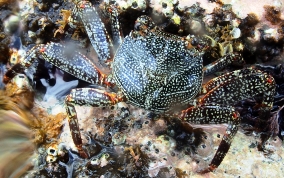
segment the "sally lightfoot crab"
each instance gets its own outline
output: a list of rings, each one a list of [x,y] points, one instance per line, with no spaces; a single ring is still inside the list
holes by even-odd
[[[230,54],[219,60],[213,64],[203,67],[202,60],[202,53],[192,47],[192,41],[184,38],[162,32],[155,25],[148,16],[141,16],[136,22],[134,29],[124,40],[116,52],[112,64],[112,75],[108,76],[104,74],[87,58],[83,55],[79,53],[71,51],[59,44],[55,43],[51,43],[34,47],[27,55],[23,62],[9,70],[4,80],[8,81],[11,76],[19,70],[20,71],[29,66],[39,54],[47,61],[58,67],[64,71],[73,75],[80,79],[91,83],[113,88],[116,86],[120,89],[118,93],[109,93],[103,90],[91,88],[81,88],[73,89],[67,97],[65,101],[69,124],[73,140],[78,150],[79,154],[83,157],[88,157],[88,153],[84,151],[76,112],[75,105],[89,105],[95,107],[113,105],[123,101],[126,101],[136,106],[161,114],[170,114],[181,111],[180,118],[183,122],[202,124],[218,124],[227,123],[228,126],[217,151],[208,167],[201,171],[202,173],[212,171],[219,166],[228,151],[233,138],[237,131],[240,121],[239,113],[234,109],[233,104],[246,98],[251,98],[257,95],[262,95],[262,100],[260,104],[259,102],[261,119],[265,119],[271,126],[270,128],[271,134],[274,134],[275,121],[269,120],[269,115],[272,104],[275,91],[275,83],[273,78],[269,75],[258,70],[249,68],[232,72],[213,79],[203,85],[203,79],[204,73],[209,73],[226,64],[227,62],[240,57],[236,54]],[[105,61],[110,62],[111,58],[107,57]],[[97,32],[94,30],[91,34]],[[183,110],[180,108],[188,108]],[[79,6],[83,8],[86,6]]]

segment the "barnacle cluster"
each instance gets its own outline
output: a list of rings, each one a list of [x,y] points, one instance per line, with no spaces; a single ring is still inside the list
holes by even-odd
[[[277,58],[283,51],[283,47],[284,33],[283,29],[284,23],[284,19],[281,19],[281,9],[280,11],[277,7],[266,5],[268,6],[264,6],[265,12],[265,17],[272,26],[273,27],[265,27],[261,28],[260,32],[261,36],[259,47],[259,51],[256,52],[258,52],[264,56],[256,56],[259,58],[263,61],[268,61],[274,58],[278,59]]]

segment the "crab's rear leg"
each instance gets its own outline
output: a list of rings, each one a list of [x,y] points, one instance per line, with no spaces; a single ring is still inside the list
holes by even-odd
[[[276,120],[270,119],[270,111],[272,107],[274,98],[275,90],[276,85],[275,84],[274,78],[270,75],[258,70],[250,68],[238,70],[221,76],[213,79],[206,84],[202,87],[202,92],[206,95],[200,99],[200,103],[216,103],[226,105],[231,105],[235,104],[243,99],[252,98],[258,95],[262,95],[262,102],[258,105],[260,113],[259,112],[260,119],[264,120],[269,122],[269,127],[267,128],[271,135],[276,135],[278,132],[278,124]]]
[[[228,123],[229,125],[217,151],[209,167],[202,172],[208,172],[213,170],[219,166],[229,149],[232,139],[236,133],[240,121],[238,112],[235,111],[231,106],[237,102],[247,98],[251,98],[262,93],[263,98],[262,100],[260,114],[262,119],[268,119],[270,111],[272,107],[275,90],[275,81],[271,76],[258,70],[249,68],[232,72],[211,80],[204,86],[202,91],[205,95],[199,100],[200,106],[190,108],[184,111],[182,119],[188,122],[203,124],[210,124],[214,123],[218,124],[223,123]],[[276,120],[269,120],[269,130],[271,134],[276,134],[278,131],[278,124]]]
[[[188,108],[189,109],[183,111],[182,120],[183,120],[190,123],[203,124],[222,124],[226,123],[229,124],[216,153],[208,168],[201,171],[203,173],[204,173],[212,171],[218,167],[221,163],[229,149],[233,138],[237,132],[240,121],[239,114],[235,111],[233,107],[228,106],[224,106],[216,104],[205,104],[207,105],[202,105],[194,107]]]
[[[115,104],[121,101],[123,101],[123,98],[116,95],[116,94],[112,93],[108,93],[102,90],[95,89],[91,88],[80,88],[76,89],[72,89],[70,94],[66,96],[65,104],[68,117],[68,120],[72,137],[74,143],[77,148],[79,153],[81,157],[87,158],[88,154],[83,150],[82,146],[82,142],[78,121],[77,114],[75,109],[75,105],[84,106],[100,107],[105,106],[110,106]]]
[[[233,63],[242,64],[244,64],[244,61],[240,54],[236,53],[229,53],[219,59],[203,67],[203,71],[205,76],[221,70],[222,69],[223,69],[227,66]]]

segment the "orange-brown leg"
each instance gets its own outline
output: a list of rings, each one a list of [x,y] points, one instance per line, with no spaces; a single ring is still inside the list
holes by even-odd
[[[248,68],[247,69],[239,70],[226,74],[211,80],[205,85],[203,86],[202,90],[205,95],[204,97],[200,99],[200,103],[216,103],[224,105],[233,105],[242,100],[248,98],[252,98],[258,95],[262,95],[262,102],[258,106],[260,111],[259,115],[261,120],[268,121],[268,130],[272,136],[278,134],[278,124],[277,120],[271,120],[270,115],[270,111],[272,107],[275,93],[275,89],[276,85],[273,77],[259,70]]]
[[[221,70],[222,69],[223,69],[227,66],[233,63],[242,64],[244,64],[244,61],[240,54],[235,53],[229,53],[227,54],[221,58],[203,67],[204,74],[205,76]]]
[[[183,113],[182,120],[183,120],[190,123],[203,124],[222,124],[226,123],[229,124],[216,153],[215,154],[208,168],[206,168],[202,170],[199,171],[202,173],[206,173],[212,171],[218,167],[220,165],[228,151],[230,147],[232,140],[236,133],[238,129],[238,127],[240,123],[240,118],[238,112],[235,111],[233,107],[229,106],[223,106],[216,104],[205,104],[207,105],[202,105],[194,107],[188,108],[189,109],[183,111]]]
[[[95,107],[106,106],[110,106],[122,101],[122,98],[120,98],[115,94],[106,92],[101,90],[90,88],[80,88],[76,89],[73,89],[69,95],[68,94],[65,101],[67,114],[68,116],[68,120],[72,137],[73,141],[76,146],[81,157],[86,158],[88,157],[88,154],[83,150],[82,146],[82,142],[79,125],[78,122],[77,114],[75,109],[75,105],[83,106],[84,105]]]
[[[228,127],[209,167],[202,171],[203,173],[211,171],[219,166],[229,149],[232,140],[237,131],[240,122],[239,113],[232,107],[235,103],[244,99],[251,98],[261,94],[263,97],[262,102],[260,105],[260,118],[267,121],[269,126],[268,130],[271,135],[275,135],[278,130],[278,125],[277,120],[270,119],[269,115],[272,107],[275,91],[275,81],[271,76],[258,70],[248,68],[250,69],[237,70],[213,79],[203,86],[202,91],[205,95],[199,100],[200,104],[196,106],[183,111],[182,119],[187,122],[201,124],[213,124],[229,123]]]

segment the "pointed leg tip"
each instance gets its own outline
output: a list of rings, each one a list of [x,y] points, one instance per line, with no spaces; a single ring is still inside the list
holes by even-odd
[[[208,166],[207,168],[196,171],[198,172],[196,173],[203,174],[209,173],[214,171],[217,167],[213,165]]]
[[[79,151],[79,153],[80,157],[81,157],[85,159],[89,158],[89,156],[83,149]]]

